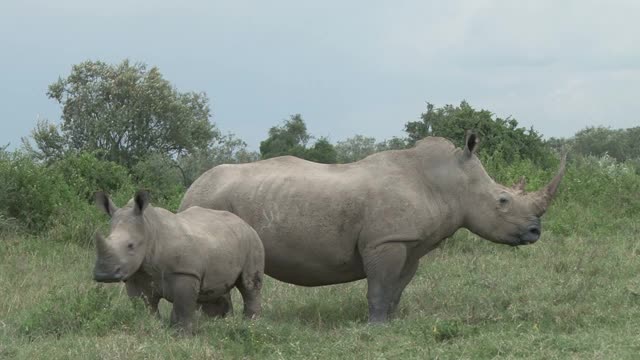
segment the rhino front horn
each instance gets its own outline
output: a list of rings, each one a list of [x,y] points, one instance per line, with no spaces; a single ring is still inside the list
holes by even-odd
[[[556,194],[561,181],[564,175],[566,167],[566,161],[567,153],[565,152],[562,157],[559,169],[557,173],[551,181],[542,189],[538,191],[537,196],[537,203],[540,210],[540,215],[544,214]]]

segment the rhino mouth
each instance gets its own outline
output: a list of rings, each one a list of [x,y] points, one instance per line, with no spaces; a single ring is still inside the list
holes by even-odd
[[[538,241],[540,237],[541,233],[541,227],[539,221],[531,225],[522,233],[512,237],[512,240],[508,242],[509,245],[514,246],[529,245],[534,243]]]
[[[94,274],[94,280],[97,282],[106,283],[110,283],[119,282],[123,280],[121,276],[117,276],[110,274]]]
[[[120,268],[119,268],[115,270],[117,271],[111,272],[104,272],[99,270],[95,270],[94,273],[94,279],[96,282],[107,283],[111,283],[118,282],[126,280],[124,276],[122,274],[120,270]]]

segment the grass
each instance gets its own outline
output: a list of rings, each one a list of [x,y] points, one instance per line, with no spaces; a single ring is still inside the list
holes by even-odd
[[[131,304],[121,284],[99,285],[90,280],[94,257],[93,249],[70,243],[50,242],[45,238],[6,236],[0,243],[0,359],[153,359],[157,358],[180,359],[242,358],[275,359],[321,358],[372,359],[416,358],[463,359],[525,358],[538,359],[572,359],[636,358],[640,352],[640,307],[639,242],[640,220],[625,219],[624,225],[606,235],[558,235],[548,230],[536,245],[518,248],[495,245],[462,231],[423,259],[418,273],[405,292],[398,317],[387,325],[375,327],[366,325],[366,282],[316,288],[302,288],[266,279],[263,295],[263,317],[252,322],[241,319],[241,300],[235,291],[236,316],[225,319],[198,318],[196,335],[192,337],[177,336],[168,327],[169,304],[162,302],[160,320],[148,315],[139,304]]]

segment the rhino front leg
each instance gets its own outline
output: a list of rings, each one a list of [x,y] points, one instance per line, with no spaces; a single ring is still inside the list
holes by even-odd
[[[192,328],[193,316],[197,306],[197,299],[201,281],[194,276],[178,274],[180,275],[173,275],[170,281],[170,289],[173,301],[173,307],[170,320],[171,326],[175,326],[188,333],[192,333]]]
[[[408,261],[405,266],[400,275],[400,279],[395,289],[390,311],[390,314],[393,315],[396,313],[402,294],[404,290],[414,276],[417,270],[419,264],[419,260],[412,261]]]
[[[400,242],[383,244],[371,249],[365,249],[362,255],[368,284],[367,295],[369,307],[369,323],[381,323],[387,321],[393,308],[393,304],[401,278],[402,271],[405,266],[407,256],[406,246]]]
[[[136,299],[141,298],[149,310],[152,315],[159,316],[158,305],[161,297],[153,291],[150,278],[146,278],[136,275],[125,282],[125,285],[128,296],[132,299]]]

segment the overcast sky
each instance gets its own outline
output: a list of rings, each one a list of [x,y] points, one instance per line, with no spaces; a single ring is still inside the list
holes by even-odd
[[[0,144],[18,144],[21,137],[29,134],[38,117],[59,121],[60,109],[55,102],[46,98],[47,85],[68,74],[72,65],[89,59],[117,63],[125,58],[158,66],[163,75],[181,91],[206,91],[212,103],[213,120],[223,132],[234,132],[256,150],[269,128],[295,113],[302,113],[313,136],[327,136],[334,142],[357,134],[385,138],[401,134],[405,122],[418,119],[428,100],[438,106],[466,99],[475,108],[485,108],[502,117],[513,116],[525,127],[532,126],[547,136],[570,136],[586,126],[599,125],[621,128],[640,125],[640,1],[501,1],[495,0],[430,1],[173,1],[1,0],[0,15]]]

